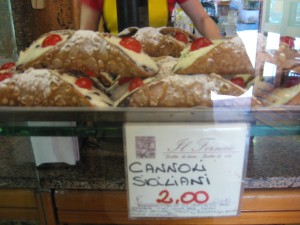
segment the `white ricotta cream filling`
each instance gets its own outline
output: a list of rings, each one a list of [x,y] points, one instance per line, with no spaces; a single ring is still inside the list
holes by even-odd
[[[222,41],[224,40],[212,40],[213,44],[206,47],[204,47],[194,51],[190,51],[190,47],[184,49],[181,53],[181,55],[178,61],[178,62],[174,68],[174,71],[176,71],[180,69],[185,68],[193,64],[198,58],[203,56],[213,49],[214,48],[224,42]]]
[[[158,71],[159,69],[157,65],[147,54],[141,53],[137,53],[122,46],[119,43],[121,39],[117,37],[113,36],[108,36],[110,37],[105,37],[105,40],[114,45],[116,45],[120,47],[131,59],[133,59],[139,67],[143,67],[143,65],[147,66],[149,68],[154,71]]]
[[[52,46],[42,47],[42,44],[44,40],[47,36],[44,37],[39,39],[35,41],[31,44],[29,48],[24,51],[21,51],[17,62],[16,65],[18,66],[22,64],[26,64],[31,62],[42,56],[44,54],[56,46]],[[69,35],[60,35],[62,39],[60,42],[64,42],[67,40],[68,36]]]
[[[116,84],[117,86],[114,90],[114,96],[113,94],[112,98],[114,101],[113,107],[114,105],[114,107],[118,106],[121,102],[131,94],[151,82],[156,78],[154,77],[149,77],[143,80],[143,85],[131,91],[129,91],[129,87],[130,81],[124,84],[120,85]]]
[[[73,84],[73,85],[77,91],[78,90],[82,95],[90,97],[89,98],[89,102],[90,100],[91,104],[97,107],[106,107],[112,105],[113,103],[109,97],[99,90],[94,87],[92,87],[92,89],[88,90],[90,89],[81,88],[75,84],[75,83],[78,78],[65,73],[61,75],[61,78],[68,83]]]

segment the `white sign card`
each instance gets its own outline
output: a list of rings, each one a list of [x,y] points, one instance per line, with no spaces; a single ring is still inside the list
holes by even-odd
[[[125,142],[128,200],[129,218],[170,217],[209,217],[230,216],[239,215],[239,205],[243,188],[242,184],[245,170],[245,162],[248,150],[248,125],[243,123],[217,124],[189,123],[124,123]]]

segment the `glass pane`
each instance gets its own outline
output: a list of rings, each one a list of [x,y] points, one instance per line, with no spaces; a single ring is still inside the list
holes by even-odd
[[[41,205],[41,215],[60,224],[112,224],[151,223],[202,224],[202,219],[168,220],[157,218],[150,221],[130,221],[127,215],[127,170],[125,145],[130,142],[123,138],[126,131],[123,126],[128,122],[139,122],[157,125],[163,123],[177,124],[200,123],[217,125],[227,123],[231,124],[242,123],[249,125],[249,137],[247,173],[243,182],[245,191],[261,189],[268,194],[270,189],[288,191],[292,188],[300,188],[300,106],[300,34],[300,0],[201,0],[206,11],[224,32],[224,40],[212,40],[213,44],[190,52],[194,37],[189,37],[188,43],[177,58],[169,56],[151,57],[143,61],[158,62],[161,74],[156,74],[149,79],[139,77],[144,83],[140,90],[146,86],[150,91],[141,95],[137,92],[129,93],[131,81],[124,84],[116,73],[111,77],[93,77],[93,73],[87,73],[98,81],[94,88],[101,91],[114,101],[119,100],[119,95],[125,99],[122,105],[83,107],[75,107],[76,98],[71,106],[66,107],[54,105],[53,100],[46,104],[37,101],[38,106],[24,106],[21,100],[18,107],[7,104],[9,97],[30,92],[31,99],[38,100],[44,91],[37,91],[39,75],[22,86],[31,89],[27,92],[21,88],[13,91],[10,95],[2,90],[7,87],[13,89],[18,83],[8,83],[14,78],[0,73],[0,111],[0,192],[6,189],[30,189]],[[45,1],[45,9],[35,9],[31,6],[37,1],[11,0],[0,0],[0,12],[1,56],[6,59],[14,57],[15,48],[14,29],[19,50],[25,51],[33,41],[38,40],[43,43],[42,35],[50,31],[60,35],[63,29],[72,29],[73,0]],[[68,41],[73,40],[77,43],[86,33],[80,31],[73,36],[63,36],[61,44],[66,44],[66,48],[55,48],[59,53],[51,54],[65,63],[75,59],[74,65],[82,65],[82,58],[94,70],[93,66],[104,63],[105,57],[96,55],[102,51],[97,51],[85,58],[86,50],[93,50],[102,45],[105,41],[98,43],[98,38],[78,44],[71,54],[62,50],[73,48]],[[63,92],[77,84],[72,80],[85,75],[86,70],[79,71],[82,67],[68,68],[55,71],[60,74],[50,74],[52,78],[68,73],[71,78],[60,81],[68,83],[65,89],[47,81],[52,79],[41,79],[41,90],[60,91],[59,95],[74,96]],[[162,91],[163,95],[159,100],[174,98],[163,105],[147,107],[129,106],[134,94],[147,98],[155,97]],[[194,65],[202,70],[181,75],[171,70],[179,62],[181,55],[189,57],[184,66],[199,57],[198,63],[204,62],[205,67]],[[164,40],[181,38],[183,33],[174,32],[170,34],[152,33],[156,35],[143,38],[155,43],[162,34]],[[244,101],[249,103],[246,107],[236,107],[229,103],[248,92],[251,96]],[[175,105],[166,105],[183,98],[183,104],[197,100],[199,96],[205,99],[191,106]],[[18,213],[1,222],[5,225],[23,224],[18,221]],[[40,45],[33,45],[28,55],[33,56],[45,53]],[[27,74],[19,66],[12,76],[36,75],[37,67]],[[261,224],[265,222],[253,211],[253,217],[243,222]],[[211,93],[220,89],[225,92],[222,100],[214,100]],[[49,72],[52,63],[58,65],[60,60],[50,60],[49,64],[35,63]],[[160,129],[156,136],[165,142],[177,141],[175,134],[166,140]],[[297,212],[287,204],[281,207],[279,203],[277,212]],[[234,142],[238,140],[231,131],[227,140]],[[237,218],[220,218],[227,225]],[[120,57],[114,57],[118,62],[117,68],[124,69]],[[249,107],[251,100],[259,101],[262,105]],[[224,141],[218,133],[213,133],[211,140],[217,139]],[[27,220],[37,224],[44,224],[35,217]],[[182,17],[182,28],[191,22]],[[0,194],[0,217],[3,201]],[[232,93],[232,89],[237,89],[239,97]],[[195,32],[189,25],[186,31]],[[202,72],[205,68],[218,70],[213,70]],[[104,78],[107,83],[100,87]],[[12,15],[8,4],[12,4]],[[211,158],[222,156],[212,154]],[[182,16],[182,11],[178,10],[178,15]],[[194,158],[193,153],[186,158]],[[189,186],[181,186],[187,191]],[[51,92],[57,98],[57,92]],[[201,105],[207,99],[207,105]],[[89,95],[83,94],[90,101]],[[160,186],[167,189],[171,186]],[[150,192],[145,191],[142,197]],[[150,127],[142,130],[150,131]],[[160,44],[160,49],[166,45]],[[203,157],[204,161],[210,157]]]
[[[300,27],[300,4],[299,2],[295,2],[291,4],[290,3],[289,18],[289,26],[291,26]]]

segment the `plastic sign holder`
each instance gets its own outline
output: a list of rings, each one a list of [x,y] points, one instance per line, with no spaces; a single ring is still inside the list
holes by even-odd
[[[124,123],[124,136],[125,144],[128,203],[129,218],[185,218],[233,216],[240,214],[240,201],[243,190],[243,180],[245,175],[249,140],[249,126],[243,123]]]

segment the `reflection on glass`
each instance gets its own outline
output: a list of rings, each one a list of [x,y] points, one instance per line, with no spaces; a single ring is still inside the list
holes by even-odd
[[[271,23],[278,24],[282,22],[283,12],[283,6],[284,2],[281,0],[271,0],[269,13],[268,22]]]
[[[295,26],[300,28],[300,2],[296,3],[298,2],[293,2],[290,6],[289,13],[290,11],[289,16],[289,25],[291,26]]]
[[[279,33],[269,32],[268,31],[267,37],[266,50],[278,50],[280,42],[280,35]]]
[[[263,72],[263,80],[268,83],[270,84],[274,84],[275,80],[275,78],[277,70],[277,65],[267,62],[264,63]]]
[[[253,67],[255,67],[256,58],[257,50],[257,45],[258,31],[256,30],[247,30],[243,31],[238,31],[237,33],[242,40],[245,45],[246,51],[251,62]]]
[[[297,38],[296,36],[294,43],[294,49],[296,50],[300,50],[300,38]]]

